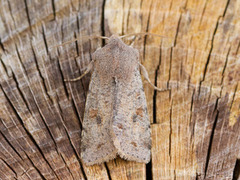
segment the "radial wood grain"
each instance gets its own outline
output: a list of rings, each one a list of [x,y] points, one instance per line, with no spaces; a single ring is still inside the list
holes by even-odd
[[[137,0],[72,0],[48,1],[44,0],[36,1],[2,0],[0,4],[0,179],[18,179],[22,180],[31,179],[143,179],[240,179],[240,50],[240,0]],[[119,158],[101,165],[87,166],[83,163],[80,157],[80,149],[81,133],[85,103],[90,78],[90,74],[86,75],[81,81],[70,83],[63,80],[77,77],[83,73],[91,60],[92,53],[106,42],[100,39],[89,40],[85,39],[59,46],[63,43],[78,37],[86,35],[102,35],[138,33],[139,32],[149,32],[159,34],[165,37],[147,36],[131,36],[124,39],[125,43],[130,44],[139,50],[141,61],[148,70],[150,79],[156,85],[161,88],[170,88],[170,91],[156,92],[144,81],[144,87],[147,99],[148,110],[151,121],[152,137],[152,159],[148,165],[126,161]]]

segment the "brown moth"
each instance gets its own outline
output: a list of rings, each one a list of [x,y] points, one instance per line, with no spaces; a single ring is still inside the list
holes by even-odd
[[[109,38],[108,44],[94,52],[92,56],[92,60],[86,72],[80,77],[69,81],[74,81],[80,79],[93,68],[93,70],[86,102],[82,128],[81,151],[81,157],[87,166],[102,163],[114,159],[118,155],[124,159],[139,162],[147,163],[150,161],[151,147],[151,132],[146,100],[141,77],[139,69],[141,68],[144,76],[155,89],[160,90],[150,83],[146,69],[139,63],[139,54],[138,50],[131,47],[122,42],[118,36],[114,35]]]

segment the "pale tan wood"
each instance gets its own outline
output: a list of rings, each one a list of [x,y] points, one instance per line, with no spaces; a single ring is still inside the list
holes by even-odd
[[[153,1],[145,0],[105,0],[79,1],[75,0],[49,1],[25,1],[3,0],[0,6],[0,114],[0,179],[125,179],[240,179],[240,85],[240,53],[239,49],[240,39],[239,31],[240,23],[239,16],[240,0],[171,0]],[[80,76],[86,69],[91,59],[91,54],[104,43],[101,39],[95,39],[91,41],[84,39],[58,47],[65,42],[84,35],[102,35],[138,33],[147,32],[158,34],[168,38],[149,36],[125,37],[124,42],[131,44],[141,52],[140,60],[148,70],[150,81],[162,89],[171,88],[170,92],[155,92],[144,80],[144,88],[146,93],[152,132],[152,160],[148,165],[125,161],[119,158],[104,164],[87,167],[81,160],[80,155],[81,126],[90,76],[86,75],[78,82],[64,82],[64,79],[71,79]]]

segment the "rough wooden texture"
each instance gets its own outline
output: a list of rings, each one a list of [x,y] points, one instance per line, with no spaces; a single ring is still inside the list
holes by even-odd
[[[88,1],[66,0],[53,1],[41,0],[1,0],[0,5],[0,121],[0,179],[119,179],[240,179],[240,34],[240,0],[128,0],[92,0]],[[125,34],[148,31],[162,35],[168,38],[162,38],[150,36],[143,38],[135,37],[134,46],[140,50],[142,62],[148,70],[151,81],[161,88],[169,87],[172,91],[160,92],[153,91],[145,82],[145,90],[152,126],[152,161],[147,165],[139,163],[125,161],[118,158],[108,163],[89,167],[84,165],[80,158],[80,135],[86,96],[90,77],[89,73],[80,82],[66,83],[62,79],[76,77],[83,73],[91,59],[91,55],[98,47],[102,46],[102,40],[97,39],[92,41],[85,39],[56,48],[55,46],[79,36],[95,34],[108,36],[114,33]],[[133,36],[125,39],[125,43],[131,43]]]

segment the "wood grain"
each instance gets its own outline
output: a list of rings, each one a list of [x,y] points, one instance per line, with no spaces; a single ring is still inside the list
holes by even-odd
[[[84,0],[36,1],[2,0],[0,4],[0,135],[0,179],[113,179],[240,179],[240,53],[239,49],[240,45],[240,0],[163,0],[159,1],[155,0],[100,0],[82,1]],[[172,89],[165,92],[156,92],[144,81],[144,87],[147,98],[148,109],[151,120],[152,138],[152,161],[147,165],[139,163],[125,161],[119,158],[104,164],[86,167],[80,158],[80,145],[83,116],[90,75],[85,76],[81,81],[70,83],[62,80],[77,77],[83,73],[91,60],[92,53],[106,43],[100,39],[89,40],[84,39],[62,46],[58,46],[65,42],[84,35],[102,35],[138,33],[139,32],[149,32],[159,34],[165,37],[145,36],[130,37],[123,39],[127,44],[131,44],[140,51],[141,61],[148,70],[150,79],[158,87]]]

